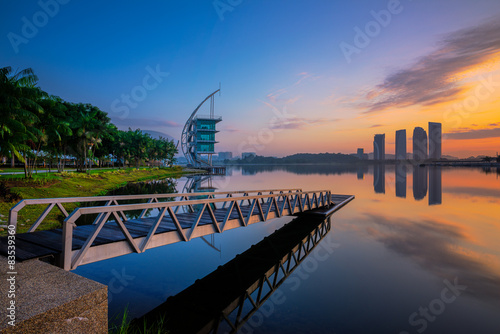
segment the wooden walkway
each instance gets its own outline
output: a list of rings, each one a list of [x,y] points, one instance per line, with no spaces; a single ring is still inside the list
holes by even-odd
[[[215,199],[190,200],[181,202],[157,202],[137,204],[111,205],[96,207],[79,208],[67,217],[62,229],[16,234],[16,260],[23,261],[38,258],[53,257],[55,263],[67,270],[75,269],[79,265],[98,261],[134,252],[141,253],[147,249],[181,241],[188,241],[194,238],[227,230],[287,215],[308,212],[328,216],[355,197],[346,195],[333,195],[329,192],[301,192]],[[126,219],[126,211],[158,209],[159,213],[154,217]],[[94,224],[77,226],[73,224],[82,216],[87,214],[99,214]],[[0,254],[7,256],[7,241],[5,237],[0,239]],[[199,208],[193,212],[176,213],[178,207]],[[325,196],[329,197],[331,202],[325,201]]]

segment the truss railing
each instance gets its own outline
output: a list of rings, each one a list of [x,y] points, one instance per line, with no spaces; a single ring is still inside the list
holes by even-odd
[[[270,190],[262,190],[215,192],[191,193],[152,194],[146,195],[128,195],[106,196],[75,197],[63,198],[29,199],[22,200],[10,209],[8,222],[17,232],[17,227],[19,212],[28,206],[37,205],[46,205],[45,209],[35,221],[28,230],[28,232],[34,232],[54,208],[58,208],[66,219],[69,215],[63,204],[74,203],[102,203],[103,206],[119,205],[121,201],[142,200],[147,200],[148,203],[157,202],[162,199],[167,200],[174,200],[178,197],[178,201],[186,201],[193,197],[204,196],[208,198],[214,198],[221,196],[231,197],[237,194],[243,194],[243,196],[248,196],[255,193],[259,195],[266,193],[272,194],[277,193],[294,192],[301,191],[301,189],[274,189]],[[145,216],[146,212],[141,213],[141,218]]]
[[[200,333],[252,333],[254,324],[248,322],[258,310],[288,278],[323,240],[331,230],[331,216],[325,219],[310,217],[303,219],[299,218],[291,222],[286,226],[270,235],[230,261],[223,265],[174,296],[169,297],[165,302],[131,323],[132,328],[136,325],[146,322],[151,323],[167,316],[163,324],[162,331],[175,333],[179,332]],[[331,255],[330,245],[323,248]],[[296,231],[291,235],[290,230]],[[302,230],[304,224],[308,225]]]
[[[261,278],[249,286],[242,294],[239,298],[229,305],[220,313],[220,317],[214,322],[210,332],[214,334],[218,333],[220,323],[226,323],[231,329],[229,333],[238,333],[239,331],[257,311],[309,255],[330,231],[331,227],[331,217],[326,219],[294,247],[270,269],[261,276]],[[232,320],[229,314],[236,313],[236,317]],[[257,291],[257,295],[251,296],[255,291]],[[267,293],[263,292],[267,290]]]
[[[75,209],[65,220],[63,224],[61,266],[66,270],[72,270],[81,264],[94,262],[103,259],[135,252],[142,253],[147,249],[181,241],[188,241],[194,238],[215,233],[221,233],[226,230],[255,223],[261,221],[307,211],[331,205],[331,193],[328,189],[320,191],[295,191],[256,195],[250,195],[245,191],[244,196],[232,197],[230,193],[224,198],[212,198],[193,200],[100,206],[96,207],[83,207]],[[108,248],[103,252],[94,251],[87,260],[86,256],[90,249],[102,247],[98,246],[91,247],[102,228],[111,217],[125,238],[121,243],[126,243],[128,247],[121,247],[119,251],[113,252]],[[155,218],[149,218],[152,223],[145,237],[133,238],[126,225],[127,219],[126,212],[142,210],[144,212],[151,209],[157,209],[159,213]],[[73,250],[73,231],[79,218],[90,214],[97,214],[94,224],[94,229],[80,248]],[[189,218],[194,220],[187,222],[188,227],[183,227],[175,208],[181,206],[193,206],[198,204],[202,208]],[[163,219],[169,217],[176,230],[156,234]],[[223,210],[223,218],[216,218],[216,210]],[[248,212],[245,217],[241,208],[248,208]],[[237,218],[230,218],[233,212],[237,212]],[[190,193],[189,196],[199,196],[201,193]]]

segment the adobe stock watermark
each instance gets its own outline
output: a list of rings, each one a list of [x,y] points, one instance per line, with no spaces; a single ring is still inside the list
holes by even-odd
[[[114,269],[110,270],[114,277],[109,280],[108,287],[108,302],[112,301],[114,295],[121,293],[133,280],[135,280],[136,276],[127,275],[125,272],[125,268],[121,268],[121,273]]]
[[[416,333],[423,333],[428,327],[430,323],[436,321],[437,317],[442,314],[446,310],[446,306],[456,301],[459,296],[467,289],[467,285],[460,285],[457,277],[455,277],[453,283],[446,279],[443,281],[445,286],[441,291],[439,298],[434,299],[425,307],[420,306],[418,310],[409,315],[409,322],[410,326],[415,327]],[[411,334],[407,331],[401,331],[400,334]]]
[[[343,41],[339,44],[339,46],[348,64],[352,63],[352,56],[355,54],[359,54],[364,48],[368,47],[373,39],[379,36],[383,29],[389,26],[394,16],[400,14],[404,9],[404,8],[400,0],[389,0],[386,8],[379,11],[372,10],[370,13],[374,20],[372,20],[366,23],[363,28],[356,26],[354,28],[355,35],[351,44]]]
[[[488,77],[481,75],[480,78],[480,84],[475,87],[472,94],[461,101],[453,104],[443,115],[445,122],[449,123],[453,123],[452,127],[460,127],[464,119],[469,118],[471,114],[475,112],[479,109],[481,101],[487,100],[489,98],[497,91],[500,86],[500,82],[493,81],[493,74],[490,73]]]
[[[243,0],[214,0],[212,4],[218,16],[221,21],[224,21],[224,16],[226,12],[232,12],[235,8],[236,7],[242,4]]]
[[[53,18],[59,13],[61,5],[64,5],[70,2],[70,0],[39,0],[37,4],[42,9],[35,12],[30,19],[24,15],[21,19],[22,23],[20,34],[8,32],[7,37],[15,53],[19,54],[19,46],[22,44],[28,44],[30,40],[37,36],[39,30],[47,25],[51,18]]]
[[[135,86],[131,89],[129,94],[121,94],[120,98],[112,101],[111,106],[111,111],[120,114],[119,118],[123,120],[128,117],[130,110],[137,108],[140,102],[144,101],[147,97],[149,92],[157,88],[170,74],[169,72],[162,72],[158,63],[155,69],[148,65],[145,69],[147,73],[143,78],[141,84]]]
[[[288,277],[284,282],[281,289],[276,289],[265,303],[261,305],[257,311],[251,316],[245,324],[243,324],[238,333],[245,334],[252,334],[258,327],[262,326],[266,318],[268,318],[273,315],[279,305],[284,304],[287,299],[286,294],[298,290],[302,283],[308,279],[318,269],[321,262],[325,262],[340,246],[341,245],[335,242],[334,243],[332,234],[328,233],[327,237],[320,241],[314,250],[314,254],[310,254],[297,266],[292,276]]]

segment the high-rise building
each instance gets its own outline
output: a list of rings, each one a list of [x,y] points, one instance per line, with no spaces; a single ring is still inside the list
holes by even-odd
[[[419,127],[415,127],[413,134],[413,159],[416,161],[422,161],[426,159],[427,159],[427,134],[425,130],[423,128]]]
[[[429,158],[438,160],[441,159],[442,151],[442,124],[440,123],[428,122],[429,140]]]
[[[358,148],[357,150],[357,154],[355,155],[359,158],[357,159],[363,160],[364,158],[364,149],[362,148]]]
[[[375,160],[385,160],[385,134],[376,134],[374,137],[373,147],[374,145],[373,158]]]
[[[395,153],[395,159],[398,160],[406,160],[407,147],[406,142],[406,130],[398,130],[397,132],[396,130],[395,146],[396,144]]]

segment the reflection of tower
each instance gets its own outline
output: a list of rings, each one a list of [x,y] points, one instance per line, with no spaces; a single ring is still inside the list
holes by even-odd
[[[212,186],[212,179],[211,175],[195,175],[193,176],[188,176],[188,179],[185,184],[182,193],[199,193],[214,192],[218,189]],[[201,238],[205,243],[217,252],[221,253],[221,250],[215,246],[215,236],[213,233],[210,237],[210,242],[207,238],[203,236]],[[185,212],[199,212],[202,208],[202,204],[197,205],[193,205],[184,207]],[[190,200],[200,199],[204,199],[208,198],[208,195],[202,195],[198,196],[194,196],[190,197]],[[216,209],[215,208],[214,204],[208,204],[212,206],[212,209]]]
[[[415,127],[413,134],[413,160],[418,161],[423,161],[427,159],[427,134],[425,130],[423,128],[419,127]]]
[[[425,197],[427,193],[427,189],[428,171],[427,167],[422,167],[414,166],[413,173],[413,195],[415,200],[421,200]]]
[[[385,194],[385,164],[377,164],[375,165],[374,166],[374,192],[377,193],[381,193]]]
[[[442,171],[440,166],[430,166],[429,169],[429,205],[437,205],[442,204]]]
[[[192,176],[188,176],[188,179],[185,184],[182,193],[187,193],[208,192],[213,192],[218,189],[212,186],[212,179],[211,175],[196,175]]]
[[[373,144],[374,148],[373,157],[374,160],[385,160],[385,134],[377,134],[374,136],[374,140]]]
[[[406,166],[402,164],[398,164],[395,169],[396,179],[396,196],[399,197],[406,198],[407,177],[407,171]]]
[[[407,147],[406,142],[406,130],[398,130],[397,132],[396,130],[395,143],[395,159],[398,160],[406,160]]]
[[[442,127],[441,123],[428,122],[429,132],[429,158],[437,160],[441,159],[442,151]]]

